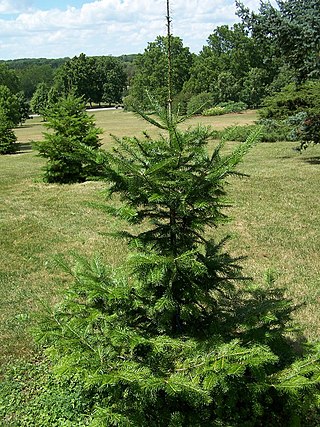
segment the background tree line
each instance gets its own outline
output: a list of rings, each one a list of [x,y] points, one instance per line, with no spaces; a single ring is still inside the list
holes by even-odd
[[[312,82],[312,99],[320,94],[319,71],[320,67],[320,3],[316,0],[279,1],[276,8],[268,2],[262,2],[258,12],[253,12],[240,2],[236,1],[237,13],[241,21],[232,26],[224,25],[215,28],[198,55],[191,53],[179,37],[172,37],[173,96],[175,105],[184,113],[201,112],[209,108],[209,114],[224,112],[226,103],[241,103],[241,108],[255,108],[268,105],[268,111],[263,117],[274,120],[278,114],[274,111],[284,108],[282,119],[301,113],[301,106],[297,100],[309,93],[304,86]],[[165,104],[165,93],[167,38],[159,35],[155,41],[149,43],[143,54],[116,56],[89,57],[82,53],[74,58],[46,59],[23,59],[0,62],[0,105],[13,126],[23,122],[30,111],[42,114],[48,106],[69,93],[82,97],[87,104],[106,105],[122,104],[129,109],[133,106],[149,109],[147,91],[151,91],[161,104]],[[304,98],[306,116],[298,120],[298,133],[305,132],[306,122],[309,129],[303,140],[315,142],[319,126],[320,111],[315,105]]]
[[[294,1],[278,1],[278,8],[273,7],[269,2],[262,2],[258,13],[252,12],[241,3],[236,1],[238,15],[242,21],[231,26],[225,25],[217,27],[210,36],[198,55],[191,54],[188,48],[184,47],[180,39],[174,38],[173,43],[178,52],[174,55],[179,65],[180,76],[174,89],[175,100],[183,108],[187,108],[188,103],[194,104],[193,96],[199,99],[199,107],[204,100],[213,105],[228,101],[243,102],[250,108],[260,107],[264,102],[265,97],[274,95],[290,84],[303,85],[306,81],[319,81],[320,59],[319,55],[320,43],[320,4],[317,0]],[[163,84],[161,70],[165,70],[165,38],[158,37],[154,43],[150,43],[143,54],[136,61],[136,73],[130,89],[130,96],[127,100],[128,104],[133,103],[144,104],[144,86],[159,91]]]
[[[292,1],[278,1],[278,8],[273,7],[269,2],[262,2],[259,12],[252,12],[240,2],[236,1],[237,13],[241,21],[230,27],[226,25],[219,26],[209,35],[206,43],[198,55],[191,53],[178,36],[172,39],[174,84],[173,93],[177,102],[185,109],[192,97],[207,94],[201,97],[213,105],[229,101],[244,102],[251,108],[259,107],[265,97],[274,94],[290,83],[302,83],[307,80],[318,80],[320,65],[319,53],[320,43],[320,5],[316,0]],[[74,58],[46,59],[22,59],[7,61],[0,61],[0,84],[8,87],[13,94],[21,92],[29,102],[37,90],[42,94],[46,86],[48,99],[58,93],[68,93],[71,89],[78,96],[83,96],[86,102],[100,104],[121,103],[124,95],[130,95],[124,99],[127,105],[134,104],[146,107],[148,102],[146,94],[146,88],[163,101],[163,90],[167,64],[166,58],[167,42],[166,37],[158,36],[155,41],[149,43],[143,54],[124,55],[119,57],[106,56],[90,57],[82,53]]]

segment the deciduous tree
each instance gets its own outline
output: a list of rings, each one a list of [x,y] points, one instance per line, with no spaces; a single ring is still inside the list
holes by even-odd
[[[252,33],[253,37],[262,42],[266,40],[272,43],[288,65],[295,71],[298,81],[301,82],[309,78],[320,78],[320,2],[317,0],[277,0],[277,7],[273,6],[270,2],[262,1],[258,13],[252,12],[241,2],[237,1],[237,13]]]
[[[69,60],[59,69],[56,80],[59,83],[63,94],[74,93],[77,97],[82,97],[87,102],[92,103],[96,95],[97,90],[97,86],[95,68],[95,62],[94,58],[86,56],[83,52],[78,57],[76,56]]]
[[[20,85],[21,89],[24,93],[26,98],[30,101],[37,87],[40,83],[44,83],[50,86],[53,84],[54,70],[49,64],[40,64],[38,65],[34,64],[27,67],[22,68],[16,71],[16,72],[20,79]]]
[[[122,63],[118,59],[111,57],[89,57],[82,53],[68,61],[58,70],[55,80],[55,87],[61,93],[67,94],[71,92],[83,98],[86,102],[100,104],[101,102],[110,103],[120,103],[122,99],[122,95],[123,91],[126,86],[126,77]]]
[[[184,85],[184,90],[193,93],[210,92],[213,98],[216,103],[228,101],[243,101],[252,106],[256,107],[266,93],[267,87],[273,80],[277,73],[278,65],[273,62],[271,53],[269,47],[259,45],[256,40],[251,37],[243,24],[236,24],[230,28],[226,25],[217,27],[214,31],[208,38],[208,44],[204,46],[201,52],[195,59],[191,72],[190,80]],[[264,78],[259,80],[259,89],[254,86],[257,82],[253,77],[253,72],[256,77],[263,75]]]
[[[50,90],[49,86],[45,83],[39,83],[34,93],[30,102],[30,107],[33,112],[38,114],[43,115],[45,111],[49,104],[49,90]]]
[[[2,63],[0,63],[0,85],[5,86],[7,86],[12,93],[14,93],[18,92],[21,88],[19,79],[17,75],[14,70],[9,69],[9,68],[6,64]]]
[[[149,43],[143,54],[138,57],[136,61],[136,72],[131,85],[129,92],[134,104],[146,107],[149,103],[149,99],[146,91],[150,92],[165,106],[167,95],[166,91],[168,63],[167,57],[168,41],[167,37],[158,36],[154,42]],[[185,82],[189,79],[191,66],[193,61],[193,57],[188,48],[183,46],[182,40],[178,37],[172,37],[172,58],[173,62],[172,69],[172,77],[173,85],[172,90],[173,96],[177,95],[182,89]]]

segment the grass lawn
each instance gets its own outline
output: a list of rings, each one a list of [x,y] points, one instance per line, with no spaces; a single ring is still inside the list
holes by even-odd
[[[39,140],[44,129],[40,118],[34,118],[15,131],[22,150],[14,155],[0,157],[1,204],[0,209],[0,334],[1,340],[0,359],[4,361],[19,355],[28,355],[32,350],[28,327],[32,322],[32,313],[45,304],[51,304],[59,299],[59,292],[68,279],[53,263],[54,254],[69,254],[72,250],[86,255],[100,254],[103,259],[115,266],[126,257],[126,246],[106,234],[122,226],[118,221],[89,206],[87,202],[102,201],[105,184],[98,181],[72,185],[49,185],[41,182],[41,168],[44,163],[31,148],[30,140]],[[298,144],[285,142],[269,144],[262,143],[253,148],[241,166],[241,170],[251,177],[230,179],[228,191],[234,206],[227,212],[234,220],[215,231],[220,237],[229,234],[233,237],[227,247],[233,254],[248,256],[243,264],[245,273],[252,276],[256,282],[262,282],[267,269],[272,269],[277,277],[277,283],[287,289],[287,294],[296,302],[303,304],[296,315],[308,338],[317,339],[320,331],[320,247],[319,232],[320,228],[318,184],[320,180],[320,147],[311,147],[301,155],[292,149]],[[157,131],[132,114],[117,110],[95,112],[97,125],[104,129],[103,142],[105,148],[110,147],[112,139],[110,135],[138,135],[143,130],[148,130],[154,135]],[[195,118],[187,122],[188,126],[200,122],[213,125],[220,129],[234,123],[240,124],[251,123],[255,118],[254,111],[241,114],[231,114],[226,116]],[[228,148],[236,144],[230,143]]]

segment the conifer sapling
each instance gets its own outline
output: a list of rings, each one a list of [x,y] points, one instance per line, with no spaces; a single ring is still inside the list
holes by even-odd
[[[74,268],[63,267],[76,278],[63,303],[54,311],[51,321],[44,323],[40,337],[47,346],[56,371],[59,375],[83,385],[83,398],[91,401],[90,426],[159,426],[184,427],[228,425],[273,426],[286,422],[293,423],[310,415],[316,404],[319,379],[319,349],[313,347],[305,358],[295,353],[286,337],[286,326],[290,320],[292,309],[279,290],[261,288],[245,282],[237,261],[224,251],[224,242],[215,242],[207,231],[227,220],[224,209],[227,204],[225,189],[226,180],[237,173],[235,168],[258,138],[255,134],[229,154],[223,154],[224,142],[211,148],[211,130],[202,126],[181,131],[179,124],[184,120],[171,110],[169,78],[168,108],[163,108],[151,99],[156,114],[148,115],[141,111],[140,115],[159,129],[159,136],[153,139],[146,133],[141,137],[115,138],[114,151],[103,154],[105,179],[110,183],[109,193],[120,196],[121,205],[118,209],[111,203],[105,208],[107,212],[140,226],[135,234],[124,231],[118,233],[128,241],[132,250],[127,265],[117,271],[105,266],[101,261],[81,259]],[[168,11],[168,29],[170,37],[170,20]]]
[[[82,99],[70,94],[65,98],[61,98],[47,108],[45,112],[46,120],[44,124],[50,131],[45,133],[42,141],[34,143],[39,152],[39,155],[47,159],[45,170],[44,178],[46,182],[67,183],[82,182],[99,174],[98,167],[95,161],[95,154],[101,145],[98,135],[103,131],[96,127],[92,116],[89,116],[85,110],[85,104]]]

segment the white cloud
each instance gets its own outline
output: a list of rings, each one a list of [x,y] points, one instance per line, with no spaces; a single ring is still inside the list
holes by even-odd
[[[0,39],[2,43],[0,54],[1,59],[20,57],[54,57],[73,56],[83,52],[88,55],[119,54],[142,52],[149,42],[154,40],[157,35],[166,33],[166,5],[164,0],[97,0],[93,2],[83,4],[81,8],[71,7],[61,10],[57,8],[49,10],[30,10],[28,2],[0,1],[0,11],[5,8],[8,12],[18,10],[17,5],[23,3],[24,7],[20,7],[21,12],[14,18],[0,20]],[[234,0],[175,0],[172,4],[173,32],[183,39],[185,45],[190,47],[194,51],[199,51],[206,42],[207,38],[217,25],[232,24],[237,20],[234,13]]]
[[[30,2],[26,1],[16,0],[0,0],[0,14],[15,14],[20,13],[29,9],[30,9]]]

